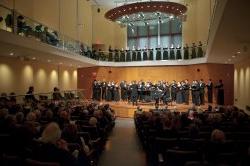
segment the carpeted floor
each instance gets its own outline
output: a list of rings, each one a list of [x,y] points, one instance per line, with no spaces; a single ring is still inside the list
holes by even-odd
[[[133,119],[129,118],[119,118],[116,120],[116,124],[107,142],[105,149],[100,158],[98,166],[146,166],[146,155],[142,148],[140,143],[136,134],[136,132]]]

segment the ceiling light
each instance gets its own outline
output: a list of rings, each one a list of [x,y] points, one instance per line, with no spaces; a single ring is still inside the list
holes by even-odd
[[[111,9],[105,13],[105,18],[112,21],[120,24],[132,26],[129,24],[132,23],[136,26],[141,26],[141,22],[142,23],[146,20],[151,20],[153,21],[149,23],[151,24],[157,24],[157,22],[159,18],[160,15],[162,19],[166,18],[175,19],[175,18],[180,20],[180,21],[184,20],[177,17],[187,12],[187,6],[184,5],[180,3],[176,3],[165,1],[143,1],[137,2],[137,1],[134,3],[124,4],[121,6],[116,7],[112,9]],[[127,19],[126,21],[125,17],[129,17],[128,21]],[[119,21],[121,22],[116,22]]]
[[[15,54],[12,52],[8,55],[13,56]]]
[[[49,59],[46,61],[51,62],[51,60]]]
[[[36,60],[36,57],[32,57],[32,60]]]
[[[240,54],[242,52],[238,51],[237,54]]]
[[[233,54],[232,58],[236,58],[235,54],[234,56]]]

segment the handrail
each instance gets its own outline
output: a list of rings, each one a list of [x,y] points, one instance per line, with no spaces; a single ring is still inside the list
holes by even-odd
[[[105,57],[101,58],[96,58],[94,54],[95,54],[95,52],[90,50],[91,49],[86,49],[86,45],[89,48],[88,46],[81,42],[65,35],[43,24],[28,17],[24,16],[20,13],[6,7],[5,8],[10,11],[9,12],[8,14],[12,14],[12,16],[14,20],[9,27],[8,27],[6,23],[6,28],[13,28],[10,31],[13,33],[27,37],[33,37],[41,42],[45,43],[53,47],[69,52],[74,53],[80,56],[84,56],[91,59],[99,61],[110,61],[119,62],[119,60],[115,59],[116,57],[112,55],[111,59],[108,59],[106,54],[109,54],[109,52],[102,51],[98,53],[103,53]],[[181,52],[181,59],[178,51],[178,57],[180,58],[177,58],[177,53],[176,48],[172,49],[174,50],[174,56],[175,58],[171,60],[183,59],[187,59],[185,58],[184,57],[184,48],[182,47],[183,48],[179,49]],[[147,59],[151,61],[156,60],[166,60],[163,58],[156,58],[157,56],[155,49],[153,52],[153,58]],[[194,58],[204,57],[204,44],[202,47],[202,56],[198,56]],[[17,17],[21,15],[25,18],[20,21]],[[140,61],[140,60],[134,60],[133,58],[128,62],[135,61]],[[188,52],[193,48],[190,45]],[[196,46],[195,51],[197,52],[198,46]],[[39,30],[35,29],[40,25]],[[127,62],[127,61],[120,60],[123,62]],[[48,29],[44,30],[46,26]],[[191,54],[189,52],[189,57],[190,57]],[[141,62],[143,58],[141,56],[141,58]],[[21,26],[20,27],[20,23],[21,21]],[[163,53],[161,50],[161,54]],[[7,29],[4,30],[8,31]],[[24,25],[22,25],[23,22]],[[51,31],[53,32],[48,32]],[[195,54],[198,55],[197,53]]]
[[[7,95],[3,97],[22,97],[34,95],[36,96],[43,95],[47,95],[55,93],[56,92],[51,91],[51,92],[36,93],[30,94],[25,94],[11,95]],[[55,91],[58,93],[74,92],[82,92],[87,90],[85,89],[78,89],[74,90],[69,90]],[[0,96],[0,98],[2,97],[4,96]]]

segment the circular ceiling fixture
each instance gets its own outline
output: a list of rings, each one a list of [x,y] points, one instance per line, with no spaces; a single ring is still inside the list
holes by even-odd
[[[179,3],[162,1],[149,1],[145,2],[139,2],[135,3],[127,4],[114,8],[110,10],[105,13],[105,18],[123,25],[128,25],[132,26],[137,25],[144,25],[160,23],[173,19],[180,18],[178,19],[183,20],[184,17],[185,19],[185,14],[188,8],[184,5]]]

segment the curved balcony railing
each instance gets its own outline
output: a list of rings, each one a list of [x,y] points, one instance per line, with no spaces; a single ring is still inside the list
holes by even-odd
[[[141,50],[113,50],[108,52],[106,51],[92,51],[90,47],[83,43],[79,41],[73,39],[41,23],[27,17],[15,11],[0,5],[0,29],[22,36],[35,39],[36,40],[47,44],[62,50],[67,51],[83,56],[99,61],[116,62],[146,61],[163,60],[183,60],[200,58],[205,56],[206,45],[204,46],[200,43],[198,46],[194,45],[190,47],[168,48],[143,49]]]

